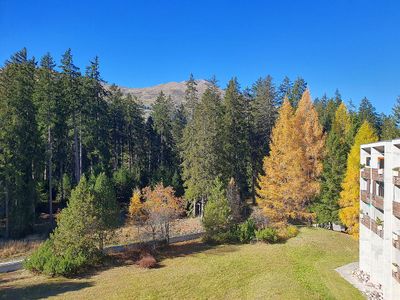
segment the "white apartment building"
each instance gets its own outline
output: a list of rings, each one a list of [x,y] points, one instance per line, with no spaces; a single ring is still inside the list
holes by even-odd
[[[384,299],[400,300],[400,171],[400,139],[389,141],[385,141],[362,145],[360,152],[361,171],[360,176],[360,235],[359,248],[360,256],[359,261],[360,269],[370,275],[371,282],[382,285]]]

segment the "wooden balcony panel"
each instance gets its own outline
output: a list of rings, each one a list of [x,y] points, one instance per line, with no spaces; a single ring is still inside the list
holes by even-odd
[[[375,207],[383,211],[384,207],[384,198],[378,195],[372,195],[372,200],[371,204]]]
[[[400,176],[393,176],[393,184],[399,186],[400,186]]]
[[[400,271],[398,268],[397,272],[393,271],[392,272],[393,279],[394,277],[399,284],[400,282]]]
[[[372,168],[372,180],[382,182],[384,181],[384,176],[383,174],[379,174],[379,169],[375,168]]]
[[[365,179],[371,179],[370,174],[371,176],[370,169],[369,167],[364,167],[361,171],[361,177]]]
[[[362,224],[379,236],[381,238],[383,238],[384,234],[384,230],[378,230],[378,226],[375,221],[368,216],[366,215],[365,214],[361,220],[360,219],[361,224]]]
[[[400,219],[400,202],[393,201],[392,205],[393,207],[393,215],[398,218]]]
[[[361,200],[365,203],[369,204],[371,203],[370,194],[369,192],[365,190],[361,190],[360,194],[361,196]]]
[[[394,248],[395,246],[395,248],[400,250],[400,239],[396,240],[392,239],[392,244]]]

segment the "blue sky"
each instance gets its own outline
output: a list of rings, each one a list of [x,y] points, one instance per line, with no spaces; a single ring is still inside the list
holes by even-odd
[[[96,55],[100,57],[102,76],[108,82],[131,87],[142,87],[170,81],[183,81],[192,72],[196,78],[210,78],[214,73],[223,87],[231,76],[237,76],[243,88],[252,84],[258,77],[271,74],[279,83],[286,74],[293,79],[298,76],[305,78],[314,97],[321,96],[324,92],[331,96],[338,87],[344,99],[358,104],[362,97],[367,96],[374,104],[379,112],[389,113],[400,91],[400,1],[339,0],[303,1],[149,1],[22,1],[0,0],[0,58],[1,64],[14,52],[25,46],[31,54],[38,58],[49,50],[58,61],[61,55],[68,47],[72,48],[76,64],[83,69],[89,60]]]

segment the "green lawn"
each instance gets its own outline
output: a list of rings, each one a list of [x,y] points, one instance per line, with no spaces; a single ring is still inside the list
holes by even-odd
[[[205,245],[198,241],[171,247],[161,259],[159,268],[148,270],[140,269],[133,265],[116,266],[79,279],[50,279],[40,276],[33,276],[23,271],[0,275],[0,299],[38,299],[52,296],[63,299],[267,299],[363,299],[361,294],[334,271],[336,267],[358,260],[358,244],[347,235],[319,229],[302,229],[300,234],[286,243],[277,245],[256,244],[252,245],[229,245],[213,247]]]

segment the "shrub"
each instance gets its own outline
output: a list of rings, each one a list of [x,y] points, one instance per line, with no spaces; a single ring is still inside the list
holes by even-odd
[[[25,265],[27,269],[36,272],[44,273],[51,276],[58,275],[67,276],[77,273],[86,267],[99,261],[102,257],[102,252],[103,242],[109,230],[114,229],[116,217],[118,211],[112,187],[104,174],[100,174],[94,186],[90,186],[84,175],[77,186],[72,192],[71,197],[66,208],[59,214],[57,226],[50,238],[35,252],[26,261]]]
[[[48,240],[40,246],[37,251],[32,254],[29,258],[24,261],[24,267],[29,270],[36,273],[42,273],[51,276],[61,275],[62,276],[69,276],[77,273],[81,271],[85,266],[89,264],[89,258],[84,255],[84,253],[75,253],[69,249],[61,255],[55,253],[53,245],[51,240]]]
[[[267,227],[268,228],[261,229],[256,231],[255,234],[258,241],[263,241],[269,243],[275,243],[279,241],[277,230],[273,228]]]
[[[138,266],[142,268],[152,268],[156,267],[157,263],[156,259],[151,255],[149,254],[145,255],[137,262],[137,264]]]
[[[230,242],[235,235],[233,229],[233,224],[231,214],[231,212],[222,182],[218,179],[216,179],[212,188],[206,205],[204,211],[203,224],[206,232],[205,236],[205,240],[219,243]]]
[[[269,224],[268,219],[263,212],[259,207],[253,207],[252,213],[251,213],[250,217],[254,222],[257,228],[258,229],[262,229],[268,226]]]
[[[278,236],[280,240],[284,241],[294,237],[298,235],[299,231],[297,227],[292,225],[288,225],[288,226],[281,228],[278,231]]]
[[[243,223],[237,226],[237,236],[238,240],[242,243],[248,243],[255,239],[256,235],[255,236],[256,226],[254,220],[250,219],[248,219]]]

